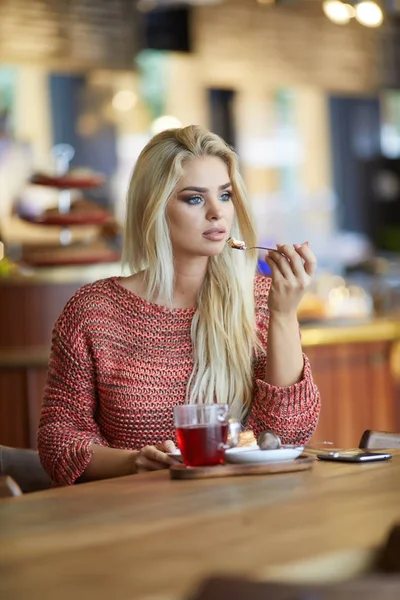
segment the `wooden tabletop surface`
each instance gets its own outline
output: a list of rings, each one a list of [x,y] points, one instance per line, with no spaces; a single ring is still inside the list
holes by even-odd
[[[238,477],[193,481],[170,481],[168,471],[145,474],[51,490],[0,501],[0,598],[40,600],[55,599],[182,600],[206,576],[217,573],[241,573],[256,577],[303,575],[309,564],[314,577],[319,570],[321,579],[339,569],[345,569],[383,543],[390,528],[400,520],[400,454],[396,453],[391,461],[366,464],[315,462],[312,471],[277,475]]]

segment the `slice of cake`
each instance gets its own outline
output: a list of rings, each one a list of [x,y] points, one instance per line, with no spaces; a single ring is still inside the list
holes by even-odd
[[[238,447],[248,447],[257,446],[257,441],[252,430],[248,430],[240,432]]]
[[[246,250],[246,245],[244,241],[240,240],[236,240],[235,238],[231,237],[229,238],[228,238],[227,242],[231,248],[243,250]]]

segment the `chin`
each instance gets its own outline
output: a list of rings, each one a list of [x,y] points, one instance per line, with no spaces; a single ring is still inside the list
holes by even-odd
[[[209,244],[201,244],[190,247],[192,248],[187,247],[184,249],[184,253],[193,256],[204,257],[206,258],[220,255],[223,251],[227,242],[223,241],[219,243]]]
[[[213,248],[209,248],[206,250],[204,250],[200,253],[204,256],[210,257],[217,256],[221,254],[224,248],[224,245],[220,246],[217,246],[217,245]]]

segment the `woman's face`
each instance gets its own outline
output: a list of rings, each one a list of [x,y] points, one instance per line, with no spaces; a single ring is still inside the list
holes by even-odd
[[[212,156],[197,157],[185,163],[183,175],[179,181],[175,193],[171,198],[167,206],[167,215],[172,246],[175,257],[190,256],[201,256],[208,257],[220,254],[229,236],[234,216],[234,207],[232,201],[232,188],[226,164],[220,158]]]

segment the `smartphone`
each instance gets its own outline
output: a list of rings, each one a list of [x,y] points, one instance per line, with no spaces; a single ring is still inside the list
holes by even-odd
[[[321,460],[357,463],[361,463],[365,462],[374,461],[387,460],[392,458],[392,455],[389,453],[384,453],[372,452],[361,450],[354,449],[356,450],[340,450],[317,454],[317,458]]]

